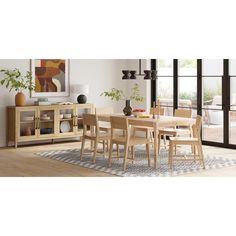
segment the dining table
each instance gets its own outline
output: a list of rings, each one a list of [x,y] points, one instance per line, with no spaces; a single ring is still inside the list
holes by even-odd
[[[130,116],[126,116],[128,120],[128,124],[131,126],[135,126],[153,128],[154,138],[154,168],[157,168],[157,161],[159,166],[160,166],[160,161],[158,157],[158,137],[159,129],[168,127],[181,126],[189,126],[191,127],[194,123],[195,125],[196,119],[194,118],[188,118],[172,116],[158,116],[146,118]],[[121,116],[125,117],[121,114],[101,114],[99,115],[98,116],[98,121],[101,122],[110,122],[110,117],[113,116]]]

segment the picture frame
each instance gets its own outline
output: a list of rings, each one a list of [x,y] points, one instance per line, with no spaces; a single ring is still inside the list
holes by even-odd
[[[66,97],[70,96],[69,73],[69,59],[30,59],[30,70],[32,74],[32,81],[35,85],[35,90],[31,92],[31,98],[44,97]]]

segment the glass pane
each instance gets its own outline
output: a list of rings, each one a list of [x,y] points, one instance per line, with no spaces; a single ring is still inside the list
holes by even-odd
[[[222,109],[222,78],[220,77],[205,77],[204,76],[202,85],[203,89],[203,108],[212,109]]]
[[[162,106],[173,106],[173,77],[159,77],[157,81],[157,95],[160,100],[161,107]]]
[[[197,60],[195,59],[180,59],[182,60],[178,60],[178,74],[183,76],[184,75],[191,75],[196,76],[197,74]]]
[[[236,77],[231,77],[230,85],[231,89],[230,87],[231,91],[229,92],[231,92],[230,97],[230,102],[231,108],[229,109],[234,110],[236,110]]]
[[[178,86],[178,106],[181,107],[196,107],[197,105],[197,77],[179,77]]]
[[[236,112],[229,112],[229,127],[230,125],[229,130],[229,143],[232,144],[236,144]]]
[[[203,71],[202,72],[203,76],[209,76],[207,75],[218,76],[222,76],[223,74],[223,60],[215,59],[203,59],[202,62],[202,67]]]
[[[157,67],[158,73],[157,71],[158,75],[164,76],[162,75],[165,75],[169,76],[173,75],[173,60],[161,59],[157,59]]]
[[[53,134],[54,134],[55,130],[54,129],[54,110],[41,110],[40,113],[40,125],[39,123],[40,131],[40,135]]]
[[[221,110],[209,110],[205,109],[207,110],[203,110],[203,140],[208,141],[219,142],[223,142],[223,111]]]
[[[230,60],[229,61],[229,75],[236,75],[236,60],[234,59]]]
[[[74,117],[73,119],[73,108],[69,109],[61,109],[60,112],[60,124],[59,128],[60,133],[64,133],[73,132],[73,123],[74,125],[73,121]]]
[[[164,115],[167,116],[173,116],[173,107],[170,107],[160,106],[164,108]]]
[[[35,121],[35,111],[23,111],[21,112],[20,113],[20,136],[31,136],[35,135],[35,130],[36,126]]]

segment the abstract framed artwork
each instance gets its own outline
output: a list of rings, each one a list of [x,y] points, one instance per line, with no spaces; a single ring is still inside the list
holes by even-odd
[[[35,85],[35,91],[31,91],[31,97],[64,97],[69,96],[69,60],[61,59],[34,59],[30,60],[30,66],[32,74],[33,81],[32,81]]]

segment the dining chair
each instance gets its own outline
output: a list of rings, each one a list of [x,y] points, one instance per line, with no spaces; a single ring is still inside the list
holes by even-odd
[[[169,137],[171,136],[175,137],[179,135],[181,135],[182,136],[187,134],[188,135],[191,137],[192,134],[191,127],[192,126],[186,125],[187,126],[181,125],[181,127],[171,126],[173,127],[163,128],[159,129],[158,144],[158,152],[160,151],[161,139],[163,136],[164,145],[165,149],[167,148],[166,141],[166,137],[169,136]],[[192,116],[192,110],[190,109],[175,109],[174,116],[176,117],[191,118]]]
[[[136,133],[136,132],[141,131],[146,133],[146,137],[147,135],[150,139],[152,144],[153,142],[154,144],[153,129],[152,127],[134,126],[133,127],[133,134],[135,137]],[[158,113],[158,108],[150,108],[150,112],[149,113],[153,115],[153,114],[156,115],[164,115],[165,109],[161,107],[160,107]]]
[[[110,133],[105,132],[101,132],[100,129],[97,115],[93,114],[83,114],[83,129],[82,144],[81,148],[80,159],[83,160],[83,158],[85,143],[86,140],[91,140],[94,145],[93,163],[97,162],[96,161],[97,150],[98,142],[101,141],[107,141],[109,140],[111,136]],[[106,154],[105,149],[104,151],[104,157]],[[89,130],[88,128],[89,126]]]
[[[112,107],[102,107],[98,108],[95,108],[95,114],[100,115],[109,115],[114,114],[114,108]],[[111,127],[110,122],[99,121],[100,132],[101,131],[105,131],[103,132],[110,133],[111,131]],[[103,152],[105,152],[105,149],[106,147],[108,152],[109,148],[109,140],[105,141],[106,140],[102,141],[103,145]],[[119,149],[119,145],[116,146],[117,156],[121,155],[120,154]]]
[[[148,162],[148,166],[150,166],[150,141],[148,137],[139,137],[131,136],[127,117],[111,116],[110,121],[111,119],[111,135],[110,146],[109,155],[108,166],[111,167],[112,155],[113,144],[122,145],[124,145],[124,151],[123,170],[125,171],[127,167],[127,160],[130,159],[132,160],[132,163],[135,159],[135,153],[134,146],[137,145],[145,144],[146,146],[146,150]],[[128,158],[129,151],[129,147],[131,147],[131,157],[132,158]],[[118,131],[123,131],[123,135],[119,135],[122,134]]]
[[[201,139],[200,133],[201,131],[202,118],[198,115],[195,123],[192,127],[193,133],[192,137],[170,137],[169,146],[169,157],[168,162],[172,172],[173,170],[173,161],[181,160],[182,161],[190,161],[188,160],[200,161],[202,164],[204,169],[205,167],[204,158]],[[184,146],[188,145],[192,147],[193,146],[194,146],[194,150],[193,155],[194,159],[184,158],[178,158],[177,160],[178,155],[175,153],[174,152],[174,147],[177,145],[184,145]]]

